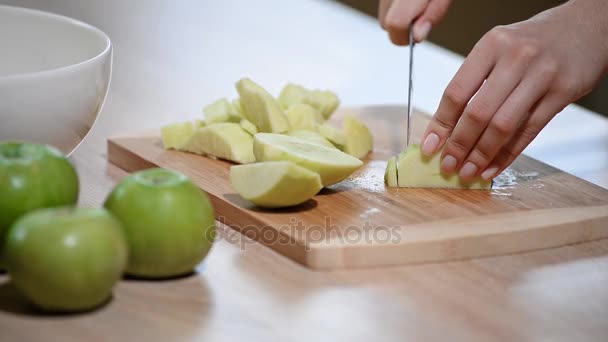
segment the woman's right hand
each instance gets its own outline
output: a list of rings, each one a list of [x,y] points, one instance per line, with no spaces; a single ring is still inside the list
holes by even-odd
[[[416,42],[420,42],[426,39],[432,27],[441,21],[447,12],[452,0],[380,0],[379,7],[379,20],[382,26],[388,33],[392,42],[397,45],[407,45],[409,42],[409,26],[413,24],[414,38]]]

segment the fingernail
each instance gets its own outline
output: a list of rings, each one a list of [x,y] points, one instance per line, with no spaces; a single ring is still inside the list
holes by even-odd
[[[474,177],[478,170],[477,166],[471,162],[466,162],[464,166],[462,167],[460,171],[459,176],[464,179],[469,179]]]
[[[455,169],[457,165],[457,159],[450,155],[448,155],[443,158],[441,165],[442,170],[446,173],[452,173]]]
[[[414,27],[414,35],[416,42],[420,42],[426,39],[431,30],[432,26],[430,22],[427,21],[423,23]]]
[[[434,133],[429,133],[423,143],[422,148],[423,155],[430,156],[435,153],[436,150],[438,146],[440,140],[438,135]]]
[[[499,170],[498,167],[491,167],[487,169],[481,174],[481,176],[484,180],[488,180],[494,177],[495,175],[498,171]]]

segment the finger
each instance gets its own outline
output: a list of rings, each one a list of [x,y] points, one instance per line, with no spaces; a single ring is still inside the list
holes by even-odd
[[[380,0],[379,3],[378,18],[383,29],[387,30],[385,22],[386,20],[386,16],[391,5],[393,1],[394,0]]]
[[[416,42],[420,42],[426,39],[432,27],[440,22],[445,16],[452,1],[453,0],[431,0],[427,7],[419,18],[414,25],[414,37]]]
[[[456,125],[464,109],[471,98],[479,89],[488,75],[495,65],[496,59],[495,50],[485,44],[483,40],[475,46],[443,93],[438,109],[429,123],[423,136],[422,152],[429,157],[441,148]]]
[[[461,176],[466,179],[471,178],[479,171],[478,166],[472,163],[462,163],[478,140],[492,118],[520,81],[524,71],[522,67],[513,67],[513,63],[503,57],[498,63],[479,91],[465,108],[464,112],[446,143],[442,155],[442,171],[448,175],[462,166]]]
[[[508,144],[504,146],[491,165],[488,169],[494,169],[499,170],[493,175],[487,178],[489,179],[495,177],[507,168],[524,150],[536,137],[540,132],[550,121],[555,115],[563,110],[568,103],[563,97],[554,93],[550,93],[540,100],[530,116],[524,123]]]
[[[428,0],[394,0],[391,5],[387,13],[385,21],[385,26],[389,33],[390,38],[393,43],[397,45],[405,45],[409,44],[409,29],[415,18],[421,14],[427,6]]]
[[[470,179],[479,174],[485,179],[490,179],[499,169],[487,168],[501,150],[513,137],[518,129],[529,116],[535,104],[548,92],[557,73],[557,64],[542,62],[534,66],[526,75],[493,117],[481,137],[468,156],[463,164],[472,163],[479,172],[475,174],[459,174],[464,180]]]

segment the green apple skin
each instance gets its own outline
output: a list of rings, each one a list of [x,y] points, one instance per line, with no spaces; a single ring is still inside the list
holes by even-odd
[[[130,175],[117,185],[105,202],[105,207],[113,213],[122,223],[129,246],[130,254],[126,274],[140,278],[168,278],[190,273],[204,259],[211,247],[215,236],[215,222],[213,208],[206,194],[182,174],[169,170],[156,168],[142,171]]]
[[[13,224],[7,233],[5,253],[7,267],[11,280],[24,297],[37,307],[46,311],[59,312],[78,312],[92,309],[104,303],[110,298],[113,286],[121,277],[126,266],[128,251],[125,237],[119,221],[105,209],[61,207],[39,209],[24,215]]]
[[[1,251],[5,233],[13,222],[26,213],[35,209],[71,205],[75,205],[78,199],[79,185],[78,177],[75,169],[61,152],[51,146],[28,143],[6,142],[0,142],[0,251]],[[0,269],[3,263],[0,259]]]

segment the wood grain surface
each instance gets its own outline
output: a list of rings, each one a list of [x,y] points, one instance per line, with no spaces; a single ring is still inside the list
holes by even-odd
[[[184,173],[209,194],[213,202],[218,220],[267,245],[289,258],[314,269],[334,269],[453,260],[520,252],[594,240],[608,237],[608,190],[599,187],[525,156],[518,158],[511,168],[496,179],[492,191],[388,188],[384,186],[383,175],[388,157],[397,154],[404,144],[403,134],[406,124],[401,108],[379,106],[345,109],[331,119],[339,125],[344,112],[352,113],[368,124],[375,138],[374,151],[365,160],[365,165],[348,179],[326,189],[309,201],[299,206],[280,210],[265,210],[256,207],[236,194],[230,184],[228,174],[231,163],[171,150],[164,150],[158,133],[136,134],[132,137],[112,138],[108,140],[108,157],[110,162],[129,172],[157,166],[173,169]],[[414,141],[418,140],[429,117],[419,112],[413,118]]]

